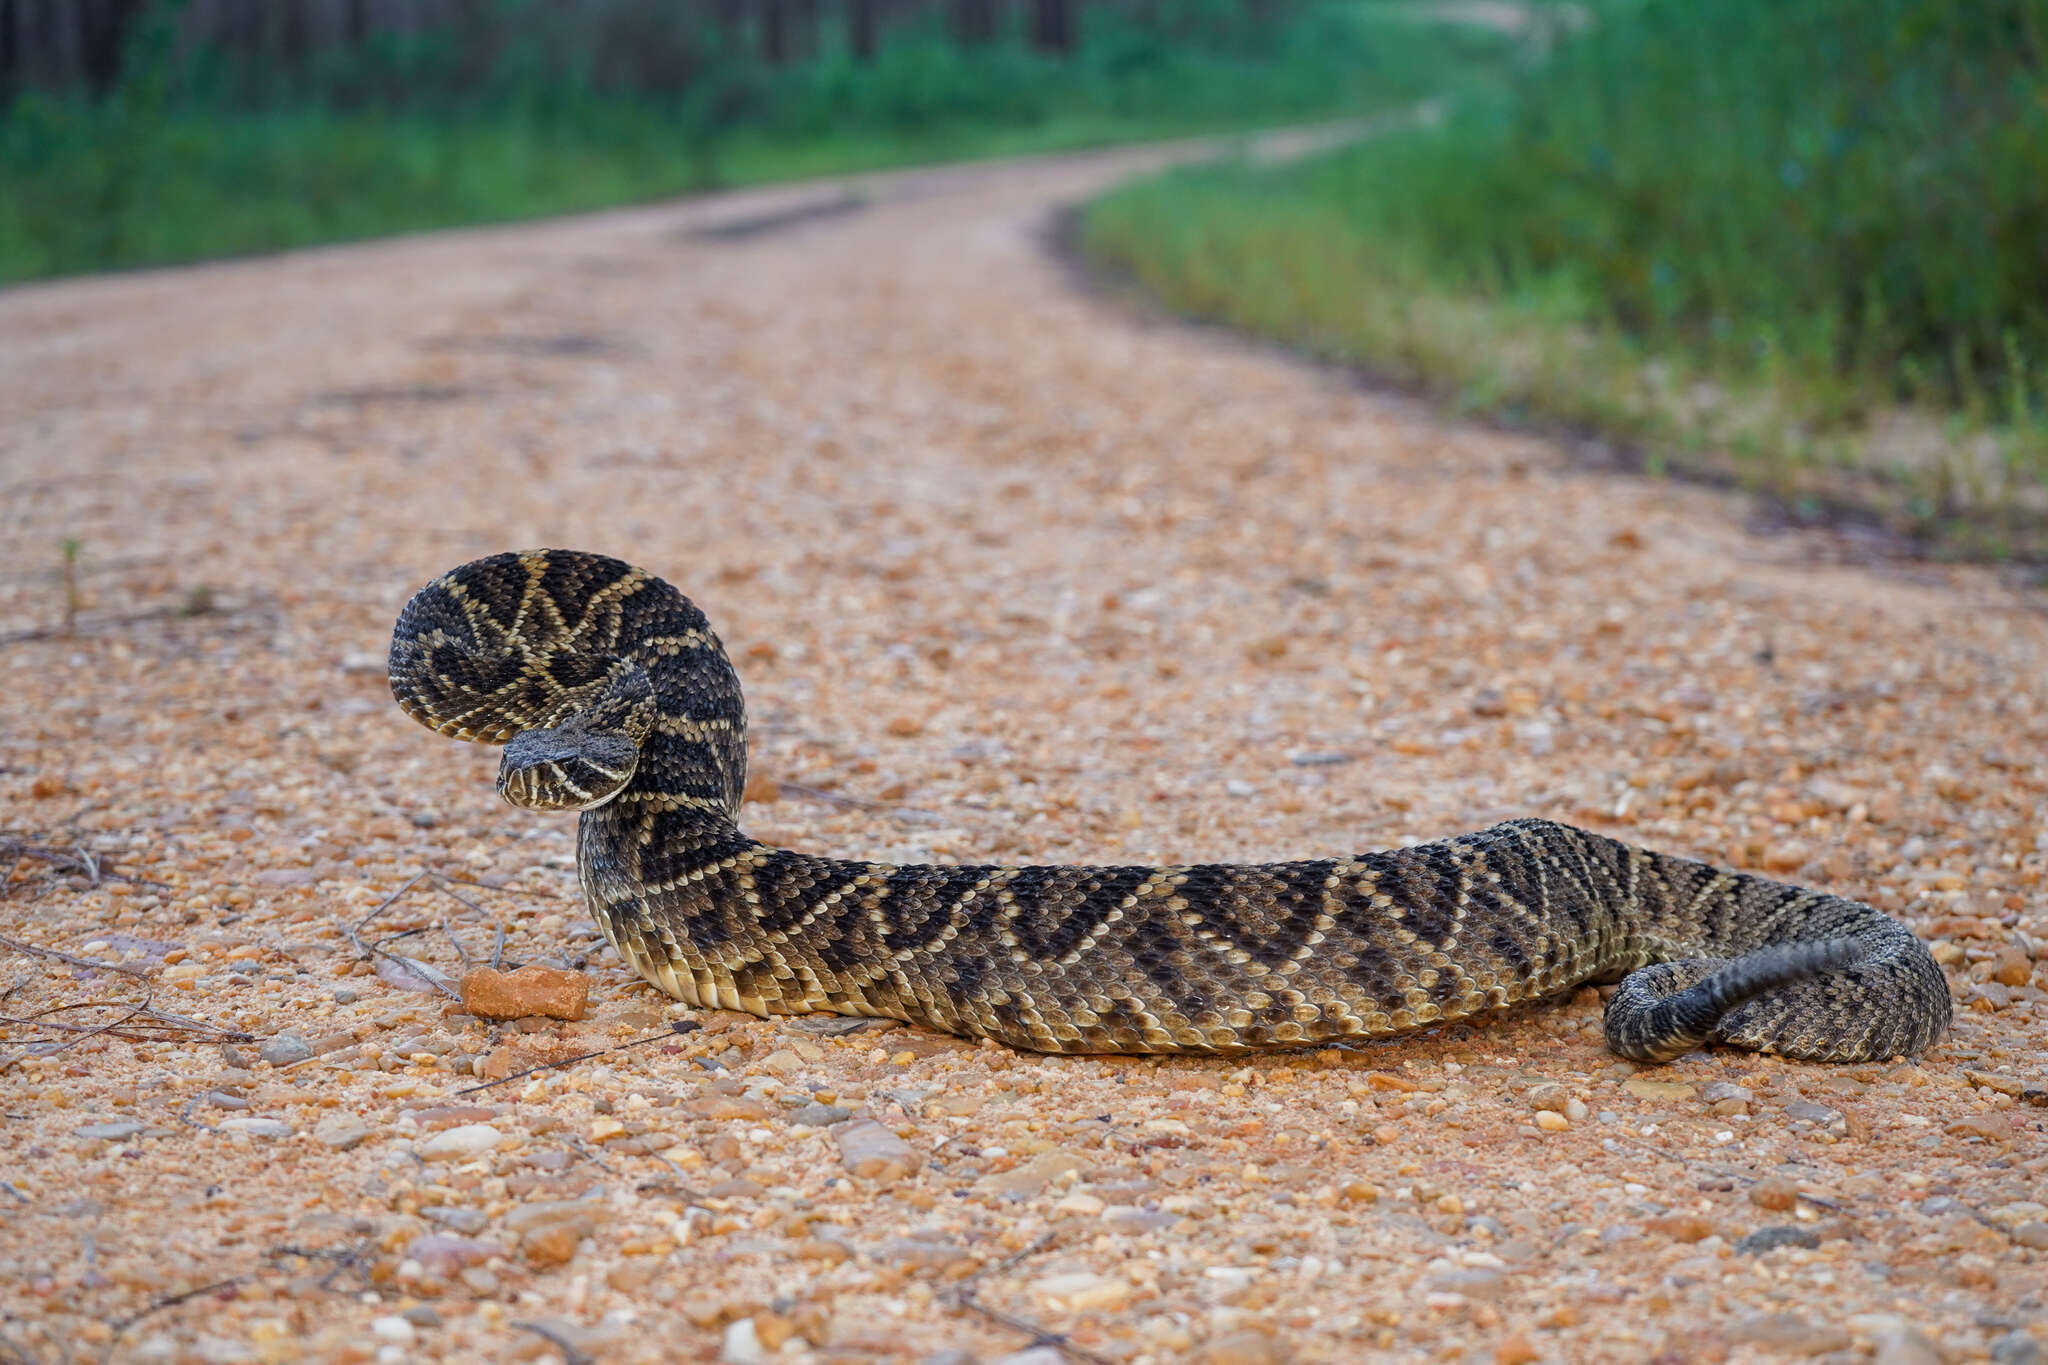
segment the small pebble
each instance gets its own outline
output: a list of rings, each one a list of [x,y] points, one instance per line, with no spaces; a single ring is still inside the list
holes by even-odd
[[[2020,1331],[2011,1331],[1993,1340],[1990,1346],[1991,1358],[1995,1365],[2040,1365],[2044,1358],[2043,1350],[2029,1335]]]
[[[719,1359],[727,1365],[765,1365],[769,1357],[751,1318],[742,1318],[726,1325]]]
[[[288,1030],[272,1036],[262,1044],[258,1052],[259,1058],[275,1067],[283,1067],[312,1058],[315,1054],[315,1049],[302,1033],[295,1030]]]
[[[923,1164],[923,1157],[887,1127],[872,1119],[862,1119],[845,1123],[833,1130],[833,1137],[839,1148],[843,1165],[850,1172],[858,1177],[888,1181],[902,1178],[916,1172]]]
[[[1729,1340],[1787,1354],[1808,1356],[1847,1349],[1853,1344],[1849,1332],[1838,1325],[1814,1322],[1789,1311],[1746,1315],[1733,1324],[1728,1333]]]
[[[505,1140],[505,1134],[490,1124],[475,1123],[455,1126],[429,1136],[418,1147],[419,1156],[427,1160],[459,1160],[472,1158],[496,1151]]]
[[[85,1124],[73,1130],[74,1136],[87,1139],[110,1141],[123,1141],[136,1136],[144,1131],[144,1124],[133,1121],[113,1121]]]
[[[809,1127],[830,1127],[847,1121],[852,1118],[852,1111],[841,1106],[810,1102],[790,1111],[789,1120],[793,1125]]]
[[[1807,1100],[1801,1099],[1792,1101],[1784,1106],[1784,1111],[1788,1118],[1813,1122],[1825,1125],[1834,1125],[1843,1122],[1844,1117],[1839,1110]]]
[[[459,1206],[430,1206],[420,1210],[421,1217],[462,1234],[474,1234],[482,1231],[488,1224],[488,1217],[481,1210]]]
[[[1288,1365],[1290,1354],[1275,1338],[1263,1332],[1247,1330],[1232,1332],[1212,1340],[1191,1358],[1200,1365]]]
[[[371,1334],[380,1340],[400,1345],[411,1345],[417,1340],[417,1333],[413,1323],[403,1316],[390,1315],[374,1318],[370,1325]]]
[[[1992,980],[2007,987],[2020,987],[2029,984],[2033,970],[2031,958],[2025,951],[2015,945],[2009,945],[2000,951],[1994,965]]]
[[[378,1130],[352,1115],[330,1115],[317,1123],[312,1133],[316,1141],[336,1151],[348,1151],[359,1145]]]
[[[1740,1254],[1758,1255],[1787,1246],[1811,1250],[1820,1247],[1820,1238],[1814,1231],[1799,1227],[1779,1225],[1761,1228],[1742,1237],[1734,1243],[1734,1250]]]
[[[1125,1306],[1133,1297],[1134,1287],[1128,1279],[1084,1272],[1050,1275],[1033,1282],[1031,1292],[1051,1311],[1079,1313],[1113,1312]]]
[[[1944,1365],[1944,1355],[1930,1340],[1916,1328],[1905,1326],[1887,1331],[1877,1338],[1873,1365]]]
[[[1774,1176],[1758,1181],[1749,1188],[1748,1201],[1760,1208],[1774,1211],[1786,1211],[1795,1207],[1798,1199],[1798,1188],[1797,1183],[1784,1177]]]
[[[239,1116],[220,1120],[217,1126],[225,1131],[257,1138],[277,1139],[291,1136],[295,1130],[289,1123],[274,1118]]]

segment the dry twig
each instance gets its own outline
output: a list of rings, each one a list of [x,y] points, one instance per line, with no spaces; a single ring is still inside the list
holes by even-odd
[[[107,1347],[101,1358],[103,1362],[110,1358],[119,1338],[130,1329],[151,1315],[202,1296],[238,1286],[245,1277],[238,1276],[203,1285],[176,1294],[159,1297],[137,1312],[110,1325],[111,1337]]]
[[[170,891],[169,884],[118,873],[106,868],[95,854],[82,844],[75,844],[68,851],[41,844],[18,834],[0,833],[0,856],[15,860],[32,859],[50,864],[57,875],[81,875],[87,877],[94,890],[108,880]]]
[[[521,1320],[510,1323],[513,1328],[530,1332],[546,1340],[563,1352],[564,1365],[594,1365],[592,1358],[552,1327],[539,1323]]]
[[[557,1070],[589,1060],[654,1042],[665,1041],[696,1030],[701,1026],[694,1020],[680,1020],[671,1022],[668,1032],[644,1036],[607,1048],[546,1063],[517,1072],[502,1078],[454,1092],[457,1096],[475,1094],[542,1072]]]
[[[346,932],[352,944],[366,960],[383,958],[399,970],[456,1000],[461,998],[447,974],[419,959],[388,952],[383,945],[427,931],[428,926],[415,927],[366,944],[360,932],[420,884],[428,882],[491,925],[495,933],[490,964],[495,969],[502,963],[507,931],[485,907],[452,889],[456,886],[479,886],[483,884],[464,881],[428,869],[413,876]],[[471,957],[444,916],[434,924],[449,939],[465,969],[471,964]]]
[[[976,1296],[976,1287],[984,1279],[1003,1274],[1050,1246],[1055,1240],[1055,1234],[1048,1231],[995,1265],[978,1270],[942,1295],[943,1301],[954,1307],[977,1313],[1000,1325],[1028,1334],[1032,1338],[1028,1347],[1046,1346],[1086,1365],[1114,1365],[1105,1357],[1087,1350],[1073,1342],[1064,1334],[1050,1330],[1028,1319],[981,1303]]]
[[[26,955],[59,961],[85,969],[108,971],[144,978],[148,973],[146,968],[126,964],[101,961],[82,957],[58,950],[27,943],[0,934],[0,946]]]

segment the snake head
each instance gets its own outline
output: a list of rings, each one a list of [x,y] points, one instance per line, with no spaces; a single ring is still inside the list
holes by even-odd
[[[500,794],[511,804],[533,809],[557,811],[593,809],[618,795],[631,779],[639,761],[640,745],[629,732],[593,728],[579,715],[560,727],[523,730],[512,738],[504,750],[497,784]]]

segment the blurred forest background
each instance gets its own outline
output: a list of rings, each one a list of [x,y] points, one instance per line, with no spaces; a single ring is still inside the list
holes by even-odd
[[[0,0],[0,280],[260,250],[395,231],[571,211],[698,190],[807,175],[1330,118],[1420,97],[1504,61],[1512,45],[1491,28],[1390,21],[1384,5],[1326,0]]]
[[[1290,165],[1212,162],[1121,187],[1080,214],[1074,239],[1087,258],[1186,314],[1234,324],[1441,394],[1469,412],[1596,433],[1647,465],[1760,487],[1797,515],[1879,523],[1937,552],[2048,561],[2048,0],[799,0],[0,0],[0,282],[583,209],[712,188],[894,165],[1338,118],[1440,96],[1443,118]]]

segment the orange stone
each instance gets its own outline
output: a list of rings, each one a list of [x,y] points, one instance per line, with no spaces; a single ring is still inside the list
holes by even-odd
[[[488,968],[475,969],[463,976],[459,986],[465,1011],[485,1019],[514,1019],[538,1015],[568,1020],[581,1020],[586,1014],[589,987],[588,978],[577,972],[533,964],[508,973]]]

